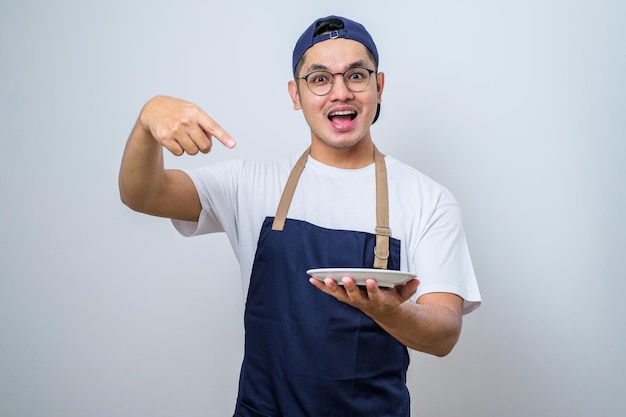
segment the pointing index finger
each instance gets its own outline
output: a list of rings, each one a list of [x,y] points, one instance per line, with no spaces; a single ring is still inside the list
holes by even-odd
[[[201,125],[207,136],[213,136],[225,146],[231,149],[235,147],[236,143],[235,139],[218,124],[217,122],[207,115],[202,121],[202,125]]]

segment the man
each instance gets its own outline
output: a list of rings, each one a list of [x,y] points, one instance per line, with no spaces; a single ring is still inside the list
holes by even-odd
[[[295,110],[301,110],[311,130],[311,147],[297,160],[267,163],[234,161],[190,171],[164,170],[162,147],[177,155],[210,152],[213,137],[230,149],[236,142],[224,129],[196,105],[174,98],[157,97],[146,103],[128,140],[120,172],[121,199],[131,208],[149,214],[171,218],[180,232],[186,235],[226,232],[240,263],[247,296],[245,316],[246,343],[235,416],[409,416],[410,408],[406,380],[409,348],[440,356],[448,354],[459,338],[463,316],[481,303],[462,227],[458,205],[448,191],[414,169],[379,153],[372,140],[370,126],[378,116],[385,78],[378,70],[378,52],[370,35],[362,25],[342,17],[332,16],[315,21],[298,40],[293,55],[294,80],[287,85]],[[350,275],[336,281],[330,277],[308,278],[307,269],[325,267],[352,267],[412,271],[419,277],[392,288],[381,288],[373,278],[358,286]]]

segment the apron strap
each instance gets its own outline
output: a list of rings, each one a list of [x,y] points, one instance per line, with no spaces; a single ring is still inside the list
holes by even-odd
[[[281,197],[272,226],[272,230],[281,231],[284,229],[284,225],[286,220],[289,208],[298,182],[302,172],[303,172],[306,162],[310,153],[310,147],[305,150],[305,151],[300,157],[294,166],[289,176]]]
[[[379,269],[387,269],[387,265],[389,256],[389,238],[392,234],[389,225],[388,181],[387,176],[386,165],[383,154],[374,146],[375,167],[376,175],[376,226],[375,230],[376,236],[376,245],[374,249],[374,268]]]
[[[391,230],[389,226],[389,215],[388,192],[387,175],[386,166],[383,154],[374,146],[374,156],[376,179],[376,245],[374,249],[374,263],[373,267],[379,269],[386,269],[389,255],[389,238],[391,235]],[[283,231],[289,208],[299,179],[303,171],[310,152],[310,146],[300,157],[294,166],[289,176],[281,197],[272,226],[272,230],[279,231]]]

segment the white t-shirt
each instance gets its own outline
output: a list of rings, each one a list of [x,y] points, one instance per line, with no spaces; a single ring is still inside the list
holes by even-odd
[[[449,191],[413,168],[387,156],[386,160],[389,192],[389,217],[392,237],[401,241],[401,270],[415,273],[420,281],[414,300],[425,293],[444,292],[457,294],[464,299],[463,312],[468,313],[480,305],[481,300],[464,233],[458,204]],[[180,234],[188,236],[217,232],[226,232],[240,265],[244,295],[247,291],[261,226],[266,217],[275,215],[279,200],[290,172],[299,154],[286,160],[272,162],[230,161],[203,168],[185,171],[196,185],[203,209],[198,222],[172,220]],[[341,169],[325,165],[309,157],[296,189],[287,218],[305,221],[323,228],[374,233],[376,219],[375,164],[359,169]]]

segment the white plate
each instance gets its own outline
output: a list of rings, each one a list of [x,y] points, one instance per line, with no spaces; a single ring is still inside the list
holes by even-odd
[[[320,268],[307,270],[307,274],[321,281],[328,277],[333,278],[339,285],[343,285],[341,279],[344,277],[351,277],[355,281],[357,285],[365,285],[365,280],[369,278],[375,279],[379,287],[393,287],[397,285],[406,283],[417,276],[411,273],[393,270],[358,268]]]

